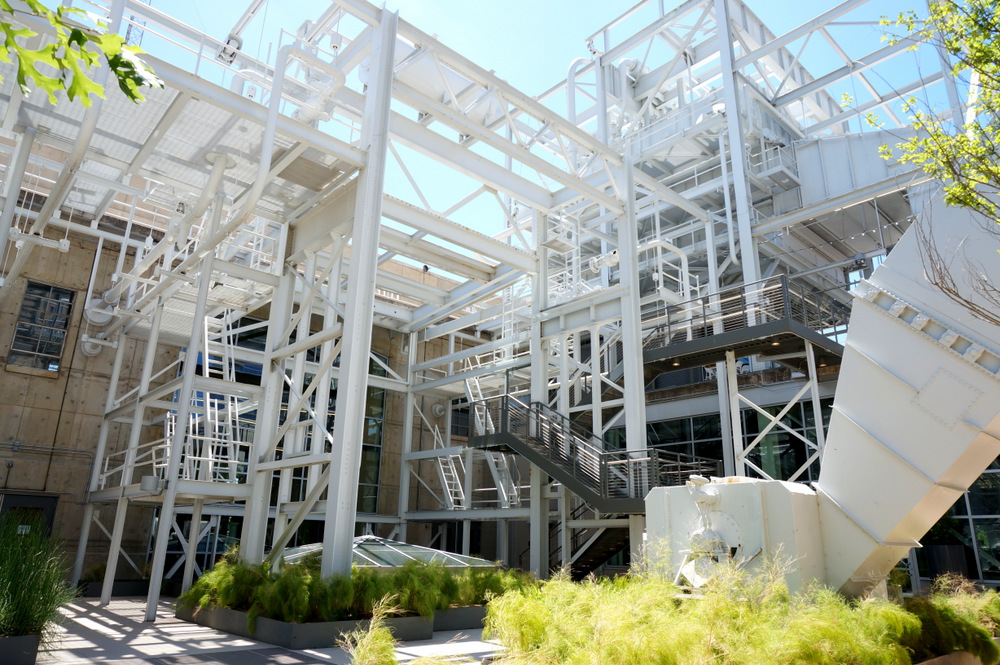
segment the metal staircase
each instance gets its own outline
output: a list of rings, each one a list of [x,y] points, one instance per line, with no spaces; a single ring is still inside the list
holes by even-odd
[[[497,490],[497,499],[499,507],[508,508],[520,505],[520,484],[517,478],[516,464],[510,455],[495,451],[483,451]],[[473,431],[479,436],[495,433],[494,421],[485,405],[484,393],[478,377],[473,376],[465,381],[465,393],[470,406]],[[470,370],[476,367],[474,359],[468,359],[466,368]]]
[[[496,432],[470,437],[470,446],[486,450],[516,452],[543,470],[595,508],[603,512],[636,514],[644,512],[644,497],[651,487],[683,484],[691,474],[720,475],[718,461],[667,452],[657,449],[635,450],[607,450],[602,439],[544,404],[535,401],[528,405],[508,395],[485,400],[481,405],[496,425]]]
[[[460,455],[443,455],[436,458],[439,478],[443,491],[445,507],[450,510],[460,510],[466,508],[466,497],[462,482],[462,476],[464,476],[464,463]]]

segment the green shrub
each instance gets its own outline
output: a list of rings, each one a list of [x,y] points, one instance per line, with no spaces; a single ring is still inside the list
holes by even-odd
[[[993,639],[994,633],[980,621],[982,615],[975,606],[993,606],[996,601],[996,592],[989,592],[981,595],[964,593],[955,595],[934,594],[928,597],[915,597],[907,600],[905,608],[919,619],[921,626],[919,638],[904,643],[915,655],[915,660],[925,660],[960,650],[973,654],[985,665],[996,665],[1000,660],[1000,650]],[[994,617],[987,617],[988,624],[995,628]]]
[[[411,562],[400,568],[386,569],[355,567],[349,579],[342,576],[320,577],[319,556],[311,556],[296,564],[287,564],[278,572],[273,572],[264,564],[249,564],[239,558],[237,549],[226,553],[213,569],[205,573],[179,600],[179,605],[189,607],[215,605],[247,612],[251,629],[259,616],[290,622],[329,621],[371,617],[376,605],[387,599],[402,612],[432,617],[435,611],[456,604],[479,604],[510,589],[518,589],[534,583],[531,577],[523,573],[497,569],[466,569],[458,574],[440,565]]]
[[[259,616],[292,623],[303,623],[309,618],[311,605],[310,592],[313,586],[313,576],[307,567],[294,564],[284,567],[280,574],[270,576],[258,589],[254,604],[250,609],[251,620]]]
[[[40,635],[44,646],[51,639],[53,628],[60,618],[59,608],[74,598],[78,591],[67,585],[67,564],[57,543],[45,534],[46,526],[41,516],[15,509],[0,518],[0,636]]]
[[[395,654],[395,641],[389,629],[385,624],[385,618],[395,611],[388,601],[381,601],[376,603],[372,609],[372,617],[367,627],[360,626],[342,637],[338,644],[350,655],[352,665],[395,665],[398,661]]]
[[[489,605],[487,630],[507,648],[503,662],[513,664],[587,664],[618,663],[679,665],[705,663],[789,665],[803,663],[886,665],[911,662],[902,641],[919,633],[919,620],[898,606],[882,601],[849,602],[833,591],[817,587],[797,596],[789,596],[781,568],[775,565],[754,576],[734,569],[723,569],[697,596],[684,594],[662,575],[628,576],[612,580],[590,580],[576,584],[563,575],[538,586],[514,590],[495,598]]]
[[[530,574],[515,570],[498,568],[466,568],[455,578],[456,586],[455,603],[461,605],[474,605],[485,604],[493,598],[512,590],[520,590],[537,584],[537,580]]]
[[[311,616],[318,621],[337,621],[346,619],[350,617],[354,596],[354,586],[353,579],[337,575],[324,579],[317,575],[312,578],[310,589]]]
[[[179,597],[178,605],[191,608],[196,607],[219,606],[247,612],[254,604],[258,589],[265,584],[270,574],[266,564],[249,564],[239,558],[238,547],[233,547],[219,560],[213,568],[205,573],[194,583],[190,589]]]

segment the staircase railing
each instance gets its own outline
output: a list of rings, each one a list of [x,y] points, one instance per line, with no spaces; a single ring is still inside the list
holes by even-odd
[[[482,407],[488,411],[499,432],[514,438],[530,448],[532,453],[548,462],[548,471],[560,481],[575,484],[574,491],[582,491],[592,496],[580,496],[586,500],[643,499],[650,489],[658,486],[683,484],[691,474],[720,475],[719,463],[714,460],[655,449],[635,450],[607,450],[604,441],[585,428],[540,402],[525,403],[513,397],[504,395],[482,401]]]

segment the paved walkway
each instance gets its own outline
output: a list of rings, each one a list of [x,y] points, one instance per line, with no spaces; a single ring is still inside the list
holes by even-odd
[[[113,665],[349,665],[350,659],[341,648],[312,649],[295,651],[239,637],[176,619],[173,614],[173,600],[160,601],[156,622],[144,622],[145,598],[114,599],[107,607],[99,607],[96,599],[78,599],[64,608],[65,621],[59,629],[60,638],[51,651],[38,655],[38,665],[79,665],[93,663]],[[432,656],[452,658],[466,657],[477,662],[492,655],[498,648],[496,644],[483,641],[481,631],[465,632],[437,632],[432,640],[401,643],[397,649],[397,657],[402,664],[418,657]]]

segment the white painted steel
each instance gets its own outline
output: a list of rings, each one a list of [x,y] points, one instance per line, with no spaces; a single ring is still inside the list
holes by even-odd
[[[1000,453],[1000,327],[973,317],[969,310],[929,283],[925,275],[928,238],[950,263],[955,271],[967,260],[990,279],[1000,276],[1000,262],[991,225],[966,211],[945,206],[937,193],[912,194],[922,223],[911,228],[869,280],[858,287],[819,478],[814,490],[778,481],[723,479],[708,485],[654,490],[647,499],[649,539],[670,551],[670,561],[677,570],[686,564],[693,536],[703,538],[706,529],[714,529],[738,560],[754,560],[756,566],[769,557],[781,557],[793,562],[789,582],[793,589],[817,579],[850,595],[865,595],[912,548]],[[959,294],[970,302],[996,312],[996,307],[956,272]],[[706,493],[713,495],[708,518],[703,509]]]

